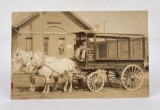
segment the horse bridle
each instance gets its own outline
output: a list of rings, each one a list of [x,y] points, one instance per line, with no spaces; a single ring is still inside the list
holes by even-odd
[[[21,54],[21,58],[22,56],[19,49],[18,48],[19,52],[20,53],[16,53],[16,57],[14,56],[12,57],[16,59],[16,63],[17,62],[19,54],[20,56]]]
[[[33,59],[35,60],[34,64],[32,61],[28,61],[27,59],[26,64],[28,62],[32,64],[28,67],[30,67],[34,65],[38,65],[39,60],[40,62],[40,57],[36,62],[35,56],[34,58],[34,53],[33,51],[33,56],[30,57],[30,60],[34,60]],[[28,57],[27,58],[28,60]]]

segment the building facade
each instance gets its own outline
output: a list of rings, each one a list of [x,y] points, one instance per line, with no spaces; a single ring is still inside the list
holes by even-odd
[[[46,52],[47,55],[52,56],[59,58],[67,57],[68,58],[72,57],[74,52],[75,36],[76,35],[71,33],[73,32],[85,30],[92,30],[92,27],[88,25],[88,24],[75,14],[72,12],[24,12],[20,12],[18,13],[13,13],[12,16],[12,54],[14,53],[17,48],[24,49],[22,50],[29,51],[35,51],[40,50],[44,52]]]

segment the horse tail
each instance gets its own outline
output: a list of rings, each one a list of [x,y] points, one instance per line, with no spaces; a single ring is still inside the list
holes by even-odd
[[[71,68],[72,70],[71,71],[73,72],[75,68],[75,66],[72,60],[68,60],[70,61]]]

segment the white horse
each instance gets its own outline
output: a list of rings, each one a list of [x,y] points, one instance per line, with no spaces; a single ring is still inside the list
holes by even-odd
[[[34,71],[33,73],[33,69],[36,68],[38,69],[39,68],[44,64],[41,63],[45,63],[44,62],[49,64],[57,60],[58,60],[58,59],[54,57],[50,57],[46,55],[41,51],[36,51],[34,54],[34,52],[28,56],[26,63],[26,72],[30,74],[30,91],[35,91],[35,76],[42,76],[43,78],[43,75],[39,74],[38,71]],[[58,79],[57,77],[54,77],[54,83],[55,81],[54,86],[54,90],[56,90],[57,86],[56,88],[58,80]]]
[[[19,72],[21,68],[22,69],[24,67],[27,60],[28,56],[32,55],[32,51],[28,52],[25,51],[21,49],[17,48],[15,52],[12,57],[12,73]]]
[[[25,68],[24,71],[24,72],[28,73],[26,67],[25,69],[26,65],[27,60],[28,62],[28,57],[32,55],[34,53],[32,51],[28,52],[25,51],[21,49],[17,48],[14,54],[13,53],[12,62],[12,73],[15,73],[21,71],[19,70]],[[29,75],[29,80],[31,84],[30,83],[30,87],[29,91],[34,91],[34,89],[32,85],[36,84],[35,83],[35,79],[34,75],[30,74]]]
[[[29,72],[32,72],[34,74],[38,72],[40,76],[43,76],[44,78],[45,83],[44,85],[44,89],[42,93],[44,93],[48,94],[50,90],[49,83],[49,79],[53,77],[57,77],[62,76],[65,80],[66,82],[64,88],[64,92],[68,91],[67,90],[68,83],[70,83],[70,86],[68,92],[72,92],[72,80],[73,74],[75,67],[73,61],[69,59],[65,58],[59,59],[52,62],[46,62],[46,58],[44,61],[44,58],[46,57],[42,56],[41,64],[39,61],[37,57],[39,56],[37,55],[34,55],[36,54],[35,52],[33,57],[35,58],[31,58],[30,61],[28,61],[26,65],[29,70]],[[40,66],[35,66],[38,65]]]

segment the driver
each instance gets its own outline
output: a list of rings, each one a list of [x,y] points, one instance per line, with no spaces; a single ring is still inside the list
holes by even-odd
[[[85,41],[87,40],[83,41],[81,49],[82,49],[82,53],[80,61],[84,61],[85,60],[86,48],[87,42]]]
[[[80,61],[83,61],[81,62],[85,61],[86,49],[87,45],[87,41],[85,40],[81,43],[83,44],[79,46],[76,50],[74,56],[75,57]]]

